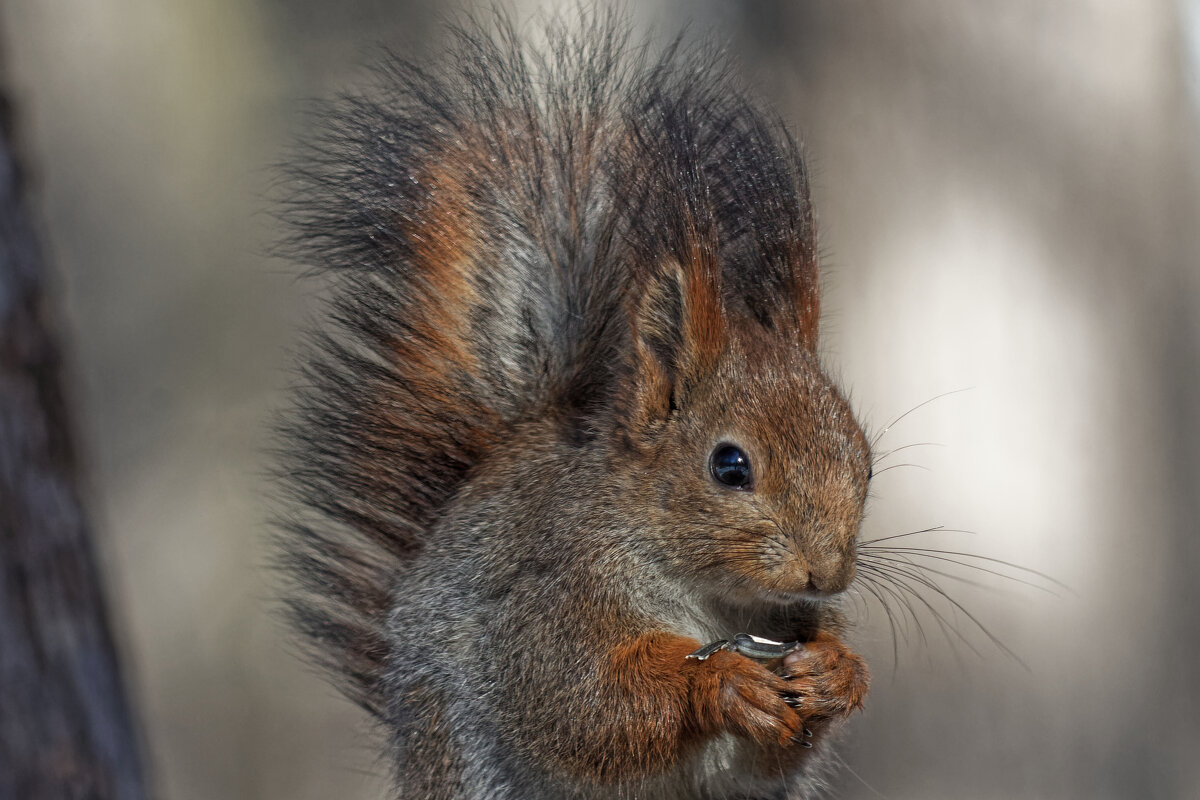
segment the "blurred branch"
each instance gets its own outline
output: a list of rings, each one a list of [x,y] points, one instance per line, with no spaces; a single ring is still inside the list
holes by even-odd
[[[0,800],[43,800],[63,798],[138,800],[145,797],[135,735],[120,676],[86,518],[79,499],[69,420],[60,380],[60,354],[48,327],[44,293],[45,268],[24,201],[22,177],[13,144],[10,108],[0,86]]]

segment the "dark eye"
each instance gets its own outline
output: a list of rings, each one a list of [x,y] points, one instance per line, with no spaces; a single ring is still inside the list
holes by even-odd
[[[870,481],[873,477],[874,472],[873,471],[873,466],[870,466],[868,472],[868,481]]]
[[[733,444],[720,444],[713,452],[710,458],[710,467],[713,477],[718,483],[735,489],[748,490],[752,488],[750,463],[744,452]]]

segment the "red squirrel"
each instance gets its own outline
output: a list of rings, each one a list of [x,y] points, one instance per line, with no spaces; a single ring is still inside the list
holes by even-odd
[[[855,577],[856,543],[871,472],[870,447],[845,398],[818,359],[818,256],[805,166],[794,138],[736,80],[713,48],[676,42],[655,56],[615,15],[595,11],[576,24],[550,23],[541,49],[522,44],[512,23],[463,26],[436,72],[393,58],[380,67],[372,91],[335,101],[288,168],[290,251],[331,283],[327,323],[311,334],[294,407],[283,423],[282,476],[297,503],[280,536],[291,617],[317,659],[386,732],[398,797],[437,800],[571,798],[808,798],[830,756],[832,729],[862,705],[869,685],[866,664],[843,643],[838,598]],[[697,649],[742,632],[799,646],[771,662],[736,647]]]

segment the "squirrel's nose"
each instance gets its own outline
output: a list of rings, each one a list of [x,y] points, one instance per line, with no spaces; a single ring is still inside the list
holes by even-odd
[[[848,587],[855,576],[856,571],[854,558],[840,555],[832,557],[810,561],[809,582],[810,591],[814,591],[822,594],[836,594],[843,591]]]

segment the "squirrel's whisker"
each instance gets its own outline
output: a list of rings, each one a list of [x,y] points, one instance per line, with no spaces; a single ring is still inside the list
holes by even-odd
[[[889,553],[885,552],[860,552],[860,558],[875,559],[904,564],[930,574],[934,574],[985,590],[993,590],[997,588],[981,581],[972,580],[964,576],[938,569],[911,560],[918,557],[947,562],[968,569],[987,574],[1030,587],[1055,597],[1062,596],[1051,589],[1036,582],[967,562],[951,558],[919,553]]]
[[[897,667],[899,660],[899,635],[895,617],[887,601],[883,595],[881,588],[876,586],[875,580],[869,574],[861,574],[859,580],[868,592],[876,598],[887,617],[891,634],[892,644],[893,668]]]
[[[922,465],[909,462],[910,463],[893,464],[878,470],[874,471],[874,477],[876,478],[880,475],[894,469],[907,467],[916,468],[929,473],[929,468]]]
[[[953,647],[955,640],[961,640],[976,656],[983,656],[970,640],[956,627],[923,595],[907,582],[905,576],[895,573],[888,569],[876,566],[875,569],[879,578],[894,587],[906,597],[906,606],[914,621],[917,625],[924,644],[928,647],[928,640],[925,636],[923,627],[915,611],[910,604],[914,600],[923,606],[941,629],[948,642]]]
[[[903,612],[900,617],[900,628],[906,645],[909,641],[910,624],[916,628],[918,633],[924,638],[922,624],[912,605],[912,600],[904,590],[895,583],[895,579],[884,571],[876,568],[872,565],[861,565],[866,573],[873,576],[879,588],[898,603]]]
[[[886,541],[928,533],[937,532],[947,532],[977,535],[975,531],[948,528],[939,525],[923,529],[904,533],[891,535],[868,540],[863,540],[859,542],[859,548],[864,547]]]
[[[986,572],[984,568],[964,562],[955,561],[948,556],[955,556],[983,561],[999,565],[1040,578],[1074,595],[1074,590],[1066,584],[1040,571],[997,558],[968,552],[947,550],[935,548],[926,548],[903,546],[890,546],[877,548],[870,544],[860,545],[860,550],[886,552],[947,561]],[[998,573],[992,573],[1015,580],[1019,579]]]
[[[1027,670],[1029,666],[972,613],[960,602],[947,593],[934,581],[918,571],[893,564],[885,566],[876,564],[877,568],[899,576],[901,585],[907,585],[905,579],[913,581],[933,591],[969,620],[1000,650]],[[924,597],[920,593],[913,590],[914,595],[925,601]]]
[[[944,443],[930,442],[918,442],[894,448],[879,454],[872,452],[872,464],[879,464],[885,459],[896,453],[900,452],[907,449],[918,447],[945,447]]]
[[[948,391],[934,396],[916,405],[892,420],[886,424],[871,438],[870,443],[872,450],[881,438],[894,426],[914,412],[940,399],[964,392],[969,391],[973,387],[964,387],[964,388]]]

